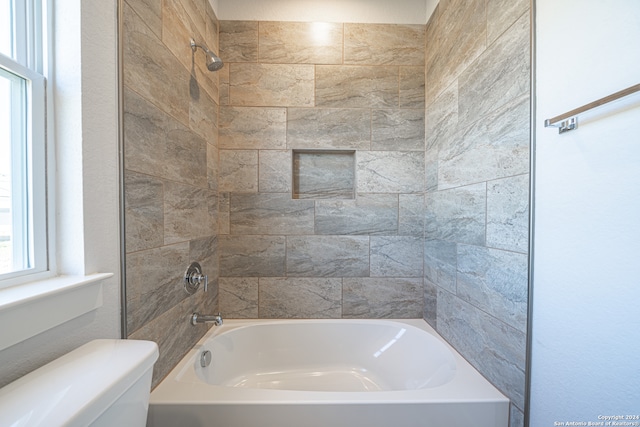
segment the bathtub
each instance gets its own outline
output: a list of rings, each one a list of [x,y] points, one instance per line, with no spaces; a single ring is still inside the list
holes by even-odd
[[[508,427],[509,400],[487,381],[423,320],[226,320],[223,326],[212,328],[159,385],[151,392],[148,426],[157,427],[219,426],[224,427],[460,427]],[[206,351],[212,356],[210,364],[206,366]]]

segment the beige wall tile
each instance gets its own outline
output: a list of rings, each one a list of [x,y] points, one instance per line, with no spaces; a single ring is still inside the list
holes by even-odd
[[[164,244],[186,241],[215,234],[215,218],[210,208],[211,194],[208,189],[197,188],[172,182],[164,182]]]
[[[387,110],[372,110],[371,150],[418,151],[424,151],[425,131],[425,111],[421,109],[391,109]]]
[[[292,159],[291,152],[287,150],[259,150],[259,192],[274,192],[287,193],[291,194],[292,188]]]
[[[142,20],[155,34],[160,39],[162,35],[162,0],[140,0],[136,1],[127,1],[128,6],[132,8],[139,15]]]
[[[349,109],[289,108],[287,118],[287,147],[292,148],[314,148],[369,149],[371,136],[371,114],[369,109]]]
[[[257,192],[258,188],[258,150],[220,150],[219,154],[220,158],[219,171],[219,187],[220,191],[248,192]]]
[[[125,86],[132,89],[178,120],[187,127],[189,123],[189,72],[171,52],[146,25],[130,7],[125,4],[123,48],[124,72],[124,82]],[[167,84],[167,82],[181,82],[184,84]]]
[[[316,106],[325,107],[350,108],[382,108],[397,107],[399,103],[399,71],[397,66],[349,66],[319,65],[316,69]]]
[[[401,65],[424,65],[425,57],[425,25],[368,24],[345,23],[344,60],[345,64],[361,64],[374,65],[378,64]]]
[[[207,183],[206,142],[187,127],[162,111],[135,92],[125,89],[124,97],[125,107],[124,117],[125,149],[125,154],[127,169],[134,171],[199,187],[205,187]]]
[[[530,1],[526,0],[487,0],[487,41],[489,45],[496,39],[520,17],[529,10]]]
[[[426,66],[427,91],[426,96],[427,102],[433,99],[454,81],[486,48],[486,30],[487,26],[486,1],[450,0],[445,7],[439,4],[437,18],[431,21],[427,30],[427,54],[428,60]]]
[[[319,64],[342,64],[343,39],[343,24],[339,23],[311,22],[307,23],[299,22],[259,22],[259,62],[266,63],[296,63]]]
[[[256,62],[258,58],[258,21],[220,21],[219,30],[219,42],[220,56],[226,63],[237,62]]]
[[[286,149],[286,121],[287,113],[285,108],[247,107],[224,107],[220,107],[219,125],[219,147],[225,149]]]
[[[314,65],[264,64],[244,64],[238,63],[230,65],[230,80],[229,95],[231,105],[242,106],[294,106],[309,107],[314,105]]]
[[[401,66],[399,69],[400,73],[399,78],[399,106],[402,108],[425,108],[425,68],[422,66]]]

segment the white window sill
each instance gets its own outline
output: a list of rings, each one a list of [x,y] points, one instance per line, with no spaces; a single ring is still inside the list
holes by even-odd
[[[53,278],[20,285],[0,290],[0,325],[2,325],[0,336],[0,350],[4,349],[88,312],[96,309],[102,305],[102,281],[113,276],[113,273],[99,273],[86,276],[60,276]]]

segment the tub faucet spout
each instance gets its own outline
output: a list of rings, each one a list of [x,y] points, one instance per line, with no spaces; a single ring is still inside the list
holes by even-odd
[[[216,326],[219,326],[223,324],[223,319],[220,313],[216,315],[202,315],[196,312],[192,314],[191,319],[191,325],[195,326],[200,323],[212,323]]]

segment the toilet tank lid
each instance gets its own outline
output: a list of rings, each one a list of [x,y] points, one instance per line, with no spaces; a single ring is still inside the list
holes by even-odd
[[[92,341],[55,360],[0,389],[0,425],[17,426],[43,426],[64,425],[78,421],[93,421],[114,402],[134,383],[152,367],[159,355],[157,344],[150,341],[102,339]]]

